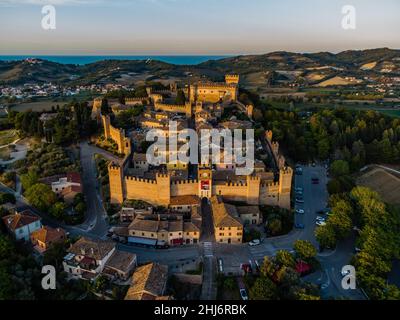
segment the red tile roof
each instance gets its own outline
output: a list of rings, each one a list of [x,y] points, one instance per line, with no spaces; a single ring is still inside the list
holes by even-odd
[[[67,181],[70,182],[77,183],[81,184],[81,177],[79,173],[75,172],[70,172],[68,173],[67,174]]]
[[[66,235],[64,230],[60,228],[52,228],[48,226],[44,226],[40,229],[35,231],[31,233],[31,238],[33,242],[38,241],[40,241],[47,244],[49,243],[53,243],[64,239]]]
[[[3,221],[8,229],[14,231],[22,227],[30,224],[36,221],[40,221],[42,219],[41,218],[29,210],[25,210],[22,212],[13,214],[3,217]]]

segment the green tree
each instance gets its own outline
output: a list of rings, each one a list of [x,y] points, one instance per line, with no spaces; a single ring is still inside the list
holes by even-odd
[[[251,288],[249,293],[251,301],[252,300],[274,300],[278,298],[276,285],[268,278],[262,276],[257,279],[254,284]]]
[[[275,258],[277,263],[281,265],[282,266],[293,268],[295,267],[295,260],[292,254],[286,250],[279,250],[276,254]]]
[[[16,199],[14,195],[15,194],[5,193],[0,193],[0,205],[4,204],[9,203],[15,204],[16,203]]]
[[[25,195],[31,205],[41,211],[47,211],[57,200],[56,194],[52,191],[51,187],[47,185],[41,183],[37,183],[29,188],[26,192]]]
[[[330,170],[331,174],[335,177],[339,177],[342,176],[347,175],[350,173],[350,169],[349,164],[347,161],[343,160],[337,160],[331,163]]]
[[[324,226],[320,226],[316,228],[315,233],[316,238],[320,245],[322,249],[327,248],[334,248],[336,245],[337,240],[336,239],[336,235],[334,229],[328,224]]]
[[[304,260],[306,261],[315,258],[317,254],[317,249],[313,246],[311,242],[306,240],[296,240],[294,244],[294,249],[299,258]]]
[[[61,202],[57,202],[50,208],[50,212],[52,216],[59,220],[63,220],[66,207],[65,203]]]
[[[24,190],[27,190],[32,186],[37,183],[38,183],[39,176],[38,175],[35,171],[31,170],[30,169],[27,173],[20,176],[20,180]]]
[[[272,219],[268,224],[268,228],[270,231],[272,235],[277,235],[281,233],[282,229],[282,224],[281,220],[277,219]]]

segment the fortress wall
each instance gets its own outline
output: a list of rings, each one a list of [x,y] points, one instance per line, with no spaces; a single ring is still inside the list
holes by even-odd
[[[279,202],[279,184],[277,183],[272,183],[270,184],[261,184],[260,189],[260,204],[263,205],[278,206]]]
[[[122,154],[129,155],[131,152],[131,143],[129,138],[125,137],[125,131],[114,127],[110,124],[110,120],[109,116],[102,116],[103,123],[104,135],[106,139],[111,139],[117,143],[118,147],[118,152]]]
[[[242,185],[238,184],[227,184],[223,185],[214,185],[213,188],[213,194],[217,195],[221,195],[228,200],[235,201],[240,201],[247,202],[247,185],[245,184]]]
[[[197,195],[198,193],[198,185],[199,185],[197,180],[192,180],[194,181],[186,181],[172,182],[171,185],[171,196],[176,196],[193,195]]]
[[[126,194],[126,198],[129,199],[142,200],[154,205],[159,205],[158,194],[158,186],[155,180],[142,179],[131,177],[125,177]]]
[[[224,85],[219,85],[215,85],[205,86],[198,86],[194,85],[191,89],[191,94],[190,101],[196,101],[216,103],[225,98],[228,97],[235,102],[237,99],[237,88],[232,86]]]
[[[162,103],[155,103],[155,109],[158,111],[162,111],[180,113],[185,113],[185,105],[166,104]]]

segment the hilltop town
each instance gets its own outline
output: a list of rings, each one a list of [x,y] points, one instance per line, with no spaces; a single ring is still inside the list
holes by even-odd
[[[133,76],[137,81],[122,84],[114,79],[84,84],[55,84],[48,82],[4,89],[3,94],[13,98],[2,111],[0,196],[2,225],[0,237],[12,254],[1,253],[6,261],[4,272],[14,276],[12,261],[26,259],[22,270],[28,280],[32,273],[24,266],[31,265],[37,270],[47,264],[56,266],[60,287],[54,293],[54,299],[89,299],[140,300],[325,299],[343,297],[353,299],[393,297],[399,293],[390,274],[369,269],[368,261],[380,254],[385,242],[383,237],[375,241],[378,247],[372,247],[359,233],[366,229],[367,239],[396,235],[396,209],[398,205],[400,144],[400,123],[394,114],[398,97],[396,84],[382,94],[369,87],[361,97],[353,93],[362,91],[358,81],[349,78],[350,84],[331,84],[328,91],[307,91],[309,84],[272,80],[255,90],[249,82],[249,73],[241,74],[220,66],[211,73],[212,62],[208,62],[206,74],[180,77],[164,75],[146,81],[146,70]],[[240,131],[254,148],[234,146],[233,161],[227,161],[229,144],[221,138],[216,161],[181,161],[181,150],[191,140],[178,134],[189,131],[200,137],[203,132]],[[36,285],[38,279],[9,283],[2,295],[16,297],[51,298]],[[362,290],[346,290],[341,287],[342,279],[349,275],[342,269],[354,257],[358,270],[369,270],[361,275]],[[154,132],[168,142],[165,149],[157,147],[152,151],[166,161],[159,163],[149,162],[148,153],[155,141],[148,141],[147,136]],[[364,204],[375,203],[372,209],[384,217],[385,233],[378,232],[382,226],[367,218],[371,209]],[[254,156],[250,172],[237,174],[247,165],[239,161],[239,154]],[[396,255],[396,247],[391,247],[384,259],[386,267]],[[375,281],[368,274],[388,283],[377,291],[373,289]],[[41,98],[59,97],[46,109]],[[41,96],[37,102],[19,102],[37,95]],[[32,60],[27,62],[32,69],[43,62]],[[196,152],[202,150],[202,142],[197,139]],[[176,149],[170,139],[177,135]],[[236,58],[239,65],[244,58]],[[62,73],[73,69],[70,65]]]

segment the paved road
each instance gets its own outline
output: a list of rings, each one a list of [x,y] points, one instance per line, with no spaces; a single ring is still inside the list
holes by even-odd
[[[107,221],[107,214],[103,205],[100,193],[100,187],[98,182],[95,162],[94,158],[95,154],[100,154],[110,160],[118,162],[120,161],[120,159],[101,149],[91,145],[86,142],[82,142],[80,145],[80,151],[82,171],[83,192],[84,192],[87,203],[87,213],[85,222],[80,227],[91,233],[100,237],[105,235],[109,227]]]
[[[211,206],[208,200],[209,199],[203,199],[201,204],[202,218],[202,229],[200,242],[215,242],[213,223],[212,213]]]

